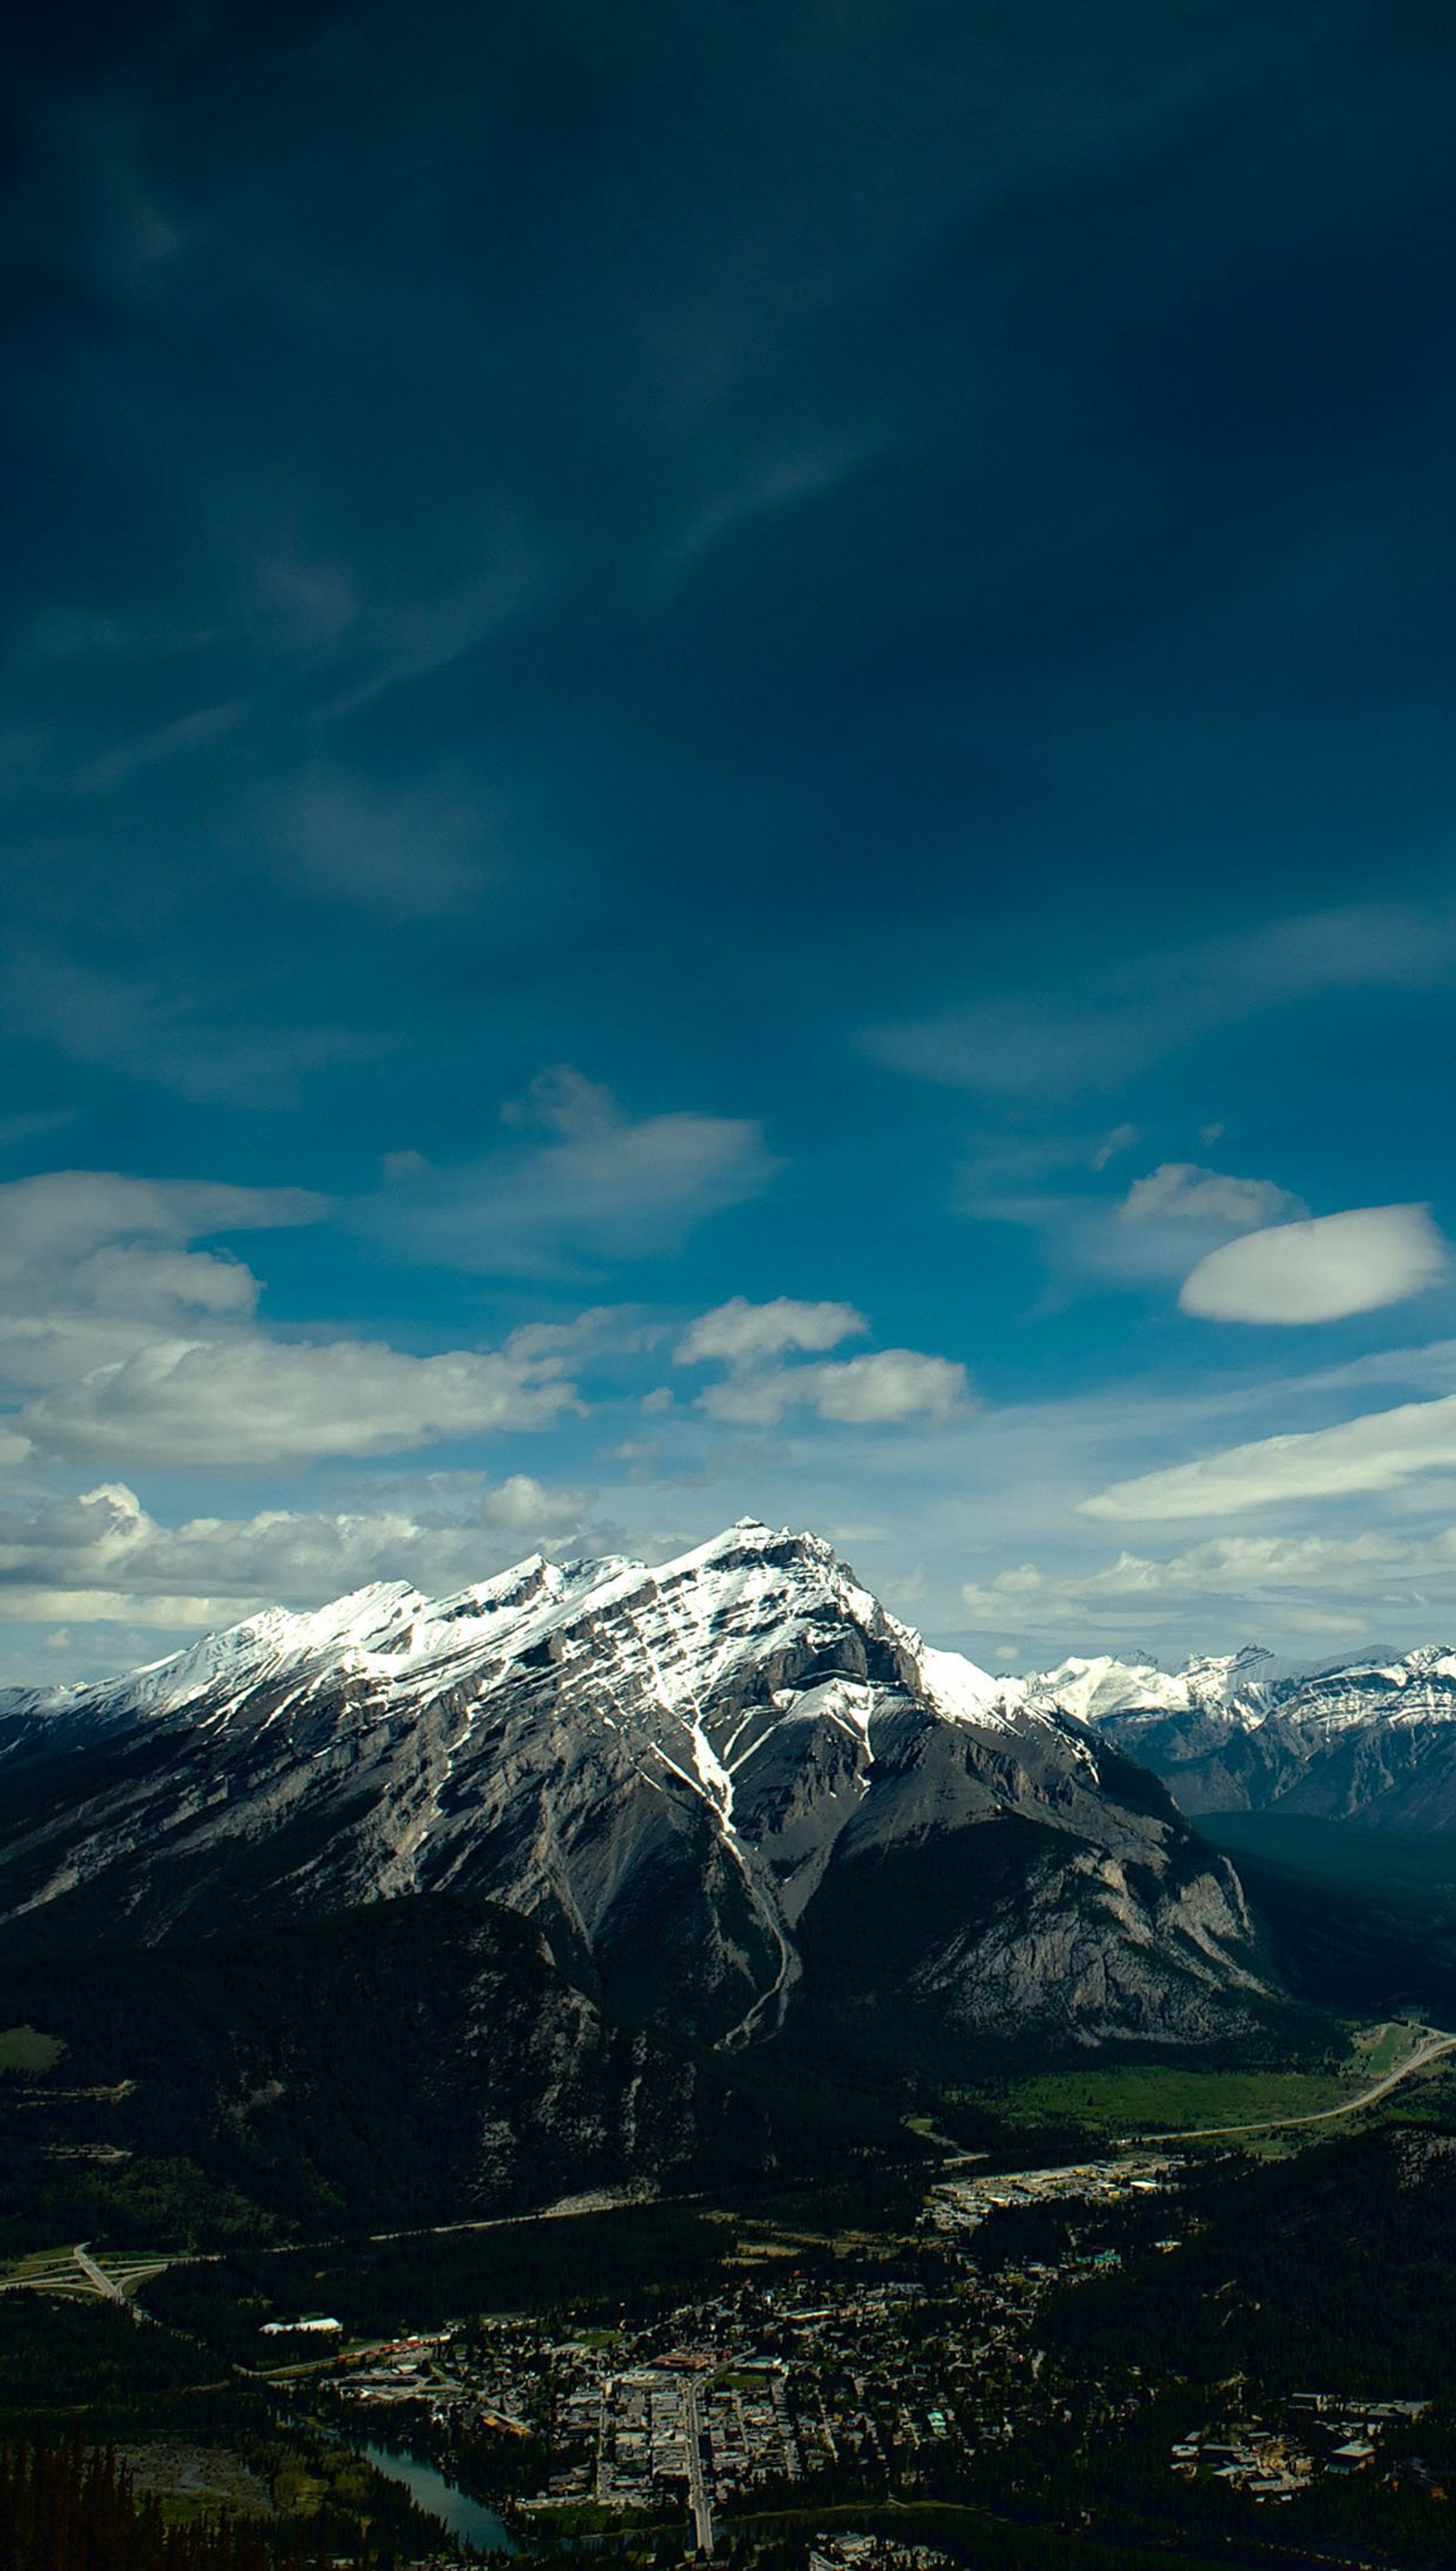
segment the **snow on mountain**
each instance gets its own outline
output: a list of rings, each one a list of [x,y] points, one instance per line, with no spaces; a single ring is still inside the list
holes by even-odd
[[[1089,1660],[1068,1659],[1053,1670],[1031,1676],[1019,1683],[1026,1703],[1057,1708],[1095,1725],[1107,1717],[1129,1711],[1200,1711],[1249,1722],[1257,1721],[1265,1700],[1259,1672],[1270,1657],[1254,1645],[1228,1655],[1197,1658],[1170,1673],[1151,1661],[1124,1662],[1108,1655]]]
[[[1262,1990],[1237,1882],[1052,1694],[997,1680],[892,1618],[820,1538],[745,1521],[670,1563],[529,1561],[440,1602],[397,1584],[375,1585],[303,1617],[273,1609],[105,1688],[70,1692],[52,1715],[62,1763],[45,1758],[46,1721],[31,1707],[1,1774],[9,1799],[0,1856],[0,1915],[43,1931],[161,1940],[424,1890],[492,1898],[537,1920],[563,1967],[628,2014],[661,2015],[719,2041],[749,2043],[805,2021],[926,2029],[937,2043],[1033,2024],[1197,2042],[1226,2026]]]
[[[948,1719],[995,1726],[1005,1720],[1006,1685],[958,1654],[931,1650],[917,1633],[887,1615],[823,1541],[742,1521],[722,1536],[657,1569],[621,1556],[556,1565],[535,1554],[501,1575],[434,1602],[405,1583],[373,1583],[310,1614],[271,1609],[113,1682],[26,1696],[26,1713],[126,1710],[132,1717],[196,1712],[209,1725],[225,1725],[266,1688],[289,1687],[299,1703],[322,1674],[363,1682],[379,1712],[400,1710],[451,1685],[489,1678],[545,1645],[564,1666],[590,1657],[604,1625],[615,1628],[614,1653],[650,1682],[657,1704],[689,1730],[698,1782],[723,1803],[727,1772],[699,1738],[698,1708],[740,1664],[780,1650],[813,1619],[877,1621],[917,1667],[925,1697]]]
[[[1275,1674],[1269,1657],[1249,1648],[1227,1657],[1195,1660],[1173,1674],[1143,1663],[1069,1661],[1027,1683],[1027,1702],[1059,1707],[1155,1770],[1190,1814],[1227,1809],[1277,1809],[1313,1817],[1359,1818],[1385,1826],[1426,1830],[1456,1828],[1456,1653],[1436,1644],[1396,1656],[1361,1657],[1300,1673]]]

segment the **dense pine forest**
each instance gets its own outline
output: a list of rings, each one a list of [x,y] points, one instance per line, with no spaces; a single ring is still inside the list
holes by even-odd
[[[258,2531],[243,2522],[166,2526],[159,2501],[134,2497],[127,2472],[111,2450],[91,2450],[76,2441],[54,2446],[43,2443],[0,2448],[0,2571],[268,2571],[272,2558]]]

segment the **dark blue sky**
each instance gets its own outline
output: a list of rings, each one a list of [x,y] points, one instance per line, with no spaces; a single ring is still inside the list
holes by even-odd
[[[187,3],[39,15],[21,32],[6,129],[4,1074],[0,1130],[0,1585],[11,1668],[62,1676],[124,1660],[273,1596],[308,1604],[372,1576],[455,1586],[534,1546],[669,1551],[743,1512],[816,1524],[936,1639],[1022,1664],[1145,1642],[1167,1654],[1262,1637],[1303,1656],[1456,1630],[1456,1302],[1450,1286],[1456,481],[1456,26],[1415,0],[894,2],[249,7]]]

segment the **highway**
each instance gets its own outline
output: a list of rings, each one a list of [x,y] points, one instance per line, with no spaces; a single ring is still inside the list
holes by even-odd
[[[1316,2125],[1353,2115],[1384,2098],[1400,2084],[1433,2061],[1456,2050],[1456,2034],[1430,2029],[1425,2040],[1401,2065],[1352,2098],[1322,2110],[1243,2123],[1139,2134],[1139,2142],[1170,2144],[1188,2140],[1214,2138]]]
[[[86,2243],[73,2246],[73,2257],[83,2273],[100,2294],[125,2306],[127,2299],[120,2285],[103,2270],[91,2256]]]

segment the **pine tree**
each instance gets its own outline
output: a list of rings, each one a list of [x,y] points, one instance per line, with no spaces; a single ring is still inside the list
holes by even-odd
[[[158,2499],[137,2500],[127,2471],[111,2449],[90,2449],[78,2440],[55,2446],[43,2443],[0,2449],[0,2571],[272,2571],[272,2555],[258,2528],[236,2520],[168,2527]]]

